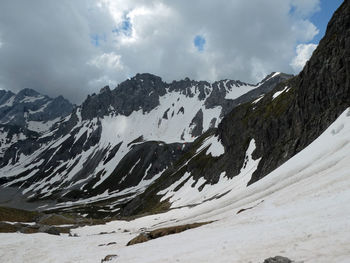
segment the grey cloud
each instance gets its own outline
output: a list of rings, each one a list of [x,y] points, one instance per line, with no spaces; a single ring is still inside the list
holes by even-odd
[[[82,1],[54,1],[40,0],[32,1],[4,0],[0,7],[0,87],[15,91],[28,87],[52,96],[63,95],[72,101],[79,103],[88,94],[97,91],[106,84],[115,84],[139,72],[148,72],[159,75],[167,81],[186,77],[210,80],[229,78],[250,82],[256,82],[265,74],[275,71],[293,72],[290,63],[295,55],[295,48],[298,41],[305,41],[313,35],[313,28],[305,27],[305,18],[291,16],[289,12],[292,4],[305,3],[305,1],[256,0],[246,1],[203,0],[153,1],[136,0],[124,1],[118,0]],[[115,20],[116,11],[131,16],[134,41],[112,32],[121,22]],[[193,44],[194,37],[199,34],[206,38],[205,50],[199,53]],[[102,38],[98,47],[91,44],[91,37],[95,33]],[[316,0],[307,0],[309,13],[317,6]],[[143,7],[139,13],[134,10]],[[106,66],[101,65],[106,60]]]
[[[15,91],[25,88],[32,88],[52,96],[62,95],[75,102],[79,101],[94,89],[87,84],[91,78],[97,78],[100,74],[100,70],[87,65],[87,61],[99,53],[90,42],[90,28],[87,18],[87,14],[82,12],[84,5],[74,6],[72,1],[14,1],[3,2],[0,11],[0,30],[4,44],[0,50],[0,74],[3,87]]]

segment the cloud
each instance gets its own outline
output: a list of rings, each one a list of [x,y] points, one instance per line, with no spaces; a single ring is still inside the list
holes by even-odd
[[[113,52],[109,53],[103,53],[103,54],[96,57],[90,61],[89,60],[88,65],[91,65],[96,67],[97,68],[105,68],[113,70],[122,70],[123,68],[123,66],[121,62],[121,56],[116,54]]]
[[[302,20],[295,22],[293,26],[292,25],[292,30],[294,33],[296,37],[297,40],[301,42],[308,42],[312,40],[319,32],[319,31],[316,26],[309,21],[307,20]]]
[[[28,87],[52,96],[62,95],[79,103],[90,93],[95,92],[107,84],[114,85],[139,72],[149,72],[160,76],[167,81],[187,77],[212,81],[227,78],[257,83],[265,75],[273,71],[293,72],[295,70],[290,64],[295,55],[295,48],[298,44],[310,42],[319,30],[307,19],[319,9],[319,0],[265,0],[235,1],[215,0],[170,1],[158,0],[77,0],[48,1],[44,0],[30,1],[11,0],[3,2],[0,11],[0,39],[6,39],[6,44],[0,48],[0,85],[15,91]]]
[[[296,48],[296,57],[292,60],[291,65],[293,69],[296,74],[300,72],[303,68],[306,63],[310,58],[313,52],[317,47],[317,45],[315,44],[299,44]]]
[[[301,0],[294,0],[291,2],[293,9],[294,13],[302,17],[307,17],[315,13],[316,12],[320,11],[320,0],[307,0],[309,1]]]

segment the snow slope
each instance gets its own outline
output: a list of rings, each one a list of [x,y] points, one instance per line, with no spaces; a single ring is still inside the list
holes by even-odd
[[[350,109],[347,109],[322,135],[305,149],[264,178],[252,185],[236,187],[236,178],[225,182],[227,190],[233,190],[220,198],[211,200],[192,207],[184,207],[171,210],[166,213],[141,218],[129,222],[123,221],[116,221],[103,225],[79,228],[73,231],[80,237],[69,237],[65,235],[57,237],[44,234],[25,235],[21,234],[0,234],[0,258],[5,262],[99,262],[108,254],[119,255],[113,262],[214,262],[262,262],[265,258],[277,255],[286,256],[298,262],[331,262],[344,263],[350,261],[350,235],[348,229],[350,229],[350,179],[349,175],[350,165]],[[124,246],[128,241],[143,231],[174,225],[214,220],[214,223],[173,235],[129,247]],[[245,169],[254,169],[256,160],[250,160]],[[254,145],[252,141],[247,152],[248,160]],[[109,246],[98,246],[111,242],[117,243]],[[113,232],[98,236],[100,232]],[[126,228],[129,232],[124,232]]]

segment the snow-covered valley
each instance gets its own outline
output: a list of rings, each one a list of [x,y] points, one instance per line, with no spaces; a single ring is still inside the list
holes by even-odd
[[[40,233],[29,235],[17,233],[1,234],[0,247],[0,257],[5,262],[97,262],[109,255],[118,255],[110,262],[258,262],[268,257],[278,255],[286,256],[298,262],[348,262],[350,255],[350,237],[349,233],[350,225],[350,194],[348,190],[350,186],[350,156],[350,109],[347,109],[321,136],[305,149],[260,181],[248,187],[237,187],[236,178],[225,182],[226,189],[231,191],[221,198],[211,200],[196,206],[173,209],[168,212],[145,217],[130,221],[113,221],[104,225],[82,227],[71,231],[78,236],[72,237],[67,235],[55,236]],[[168,226],[210,221],[214,222],[196,229],[127,247],[126,243],[141,232]],[[242,209],[248,209],[238,213]],[[112,242],[117,242],[108,246]]]
[[[350,1],[344,1],[330,21],[325,35],[297,77],[275,71],[256,84],[248,84],[235,79],[212,82],[192,80],[188,78],[166,82],[161,77],[148,73],[137,74],[112,89],[108,86],[90,95],[77,107],[61,97],[53,99],[27,88],[15,94],[0,89],[0,262],[68,262],[155,263],[164,262],[313,263],[350,263],[350,42]],[[267,260],[280,255],[287,260]]]

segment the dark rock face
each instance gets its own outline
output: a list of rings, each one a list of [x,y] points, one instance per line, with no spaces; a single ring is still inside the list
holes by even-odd
[[[148,112],[159,105],[159,97],[166,93],[167,84],[162,81],[161,78],[151,74],[137,74],[135,77],[120,84],[117,88],[112,91],[107,86],[97,95],[93,94],[92,96],[89,95],[82,105],[82,110],[81,112],[83,120],[106,116],[110,113],[120,114],[128,116],[135,111],[141,110],[144,112]]]
[[[163,171],[179,158],[183,153],[182,144],[178,143],[170,144],[166,144],[159,142],[148,141],[134,146],[132,148],[128,153],[116,166],[110,177],[105,180],[102,184],[97,187],[94,191],[98,192],[102,192],[107,188],[111,190],[122,190],[139,184],[141,180],[147,180],[151,179],[156,175]]]
[[[15,94],[13,92],[4,90],[0,90],[0,105],[3,105],[7,103],[11,97],[15,96]]]
[[[10,125],[14,125],[22,127],[27,127],[27,121],[39,121],[46,122],[61,117],[65,117],[72,111],[74,106],[68,101],[61,96],[54,99],[44,96],[32,89],[23,89],[17,95],[9,91],[0,90],[0,123]]]
[[[193,97],[194,95],[192,91],[191,92],[191,87],[195,87],[195,91],[199,91],[199,99],[203,101],[210,92],[210,83],[205,81],[198,81],[190,80],[189,78],[185,78],[184,80],[177,81],[173,81],[168,87],[170,93],[171,92],[175,91],[180,93],[189,97]]]
[[[74,106],[68,101],[61,96],[54,99],[42,95],[31,89],[24,89],[16,94],[9,91],[0,90],[0,134],[7,139],[0,139],[0,167],[10,164],[14,164],[18,161],[21,154],[27,155],[31,154],[41,147],[42,144],[47,142],[54,137],[50,136],[40,140],[40,136],[45,132],[51,129],[57,119],[65,117],[72,111]],[[39,126],[38,130],[30,126],[30,121],[38,122]],[[40,123],[43,125],[47,123],[46,128],[40,128]]]
[[[226,91],[225,87],[224,82],[226,82],[226,86],[239,88],[241,86],[245,85],[249,85],[249,84],[241,82],[241,81],[228,80],[226,81],[220,81],[213,83],[212,87],[212,91],[210,95],[206,101],[206,104],[207,108],[212,108],[221,103],[219,103],[225,100]]]
[[[253,101],[255,99],[266,94],[272,90],[279,84],[286,81],[294,76],[291,75],[283,73],[281,73],[276,76],[272,76],[276,73],[272,73],[269,75],[263,80],[259,83],[257,88],[246,93],[233,101],[232,102],[229,106],[224,109],[224,115],[225,115],[230,112],[233,108],[241,104],[242,104]]]
[[[104,256],[106,257],[103,259],[101,259],[101,263],[108,262],[109,262],[116,259],[118,256],[118,255],[111,254],[111,255]]]
[[[212,222],[203,222],[201,223],[195,223],[177,226],[162,228],[150,231],[151,232],[145,232],[140,234],[128,242],[127,245],[128,246],[146,242],[155,239],[163,237],[169,235],[180,233],[190,229],[196,228],[210,223]]]
[[[190,126],[193,127],[192,131],[191,133],[193,137],[197,137],[201,135],[203,132],[203,111],[200,109],[196,114],[192,121]]]
[[[276,257],[265,259],[263,263],[292,263],[293,261],[285,257],[280,256],[276,256]]]
[[[36,150],[38,146],[36,144],[40,135],[39,133],[32,131],[20,126],[8,125],[7,124],[3,125],[0,124],[0,132],[7,135],[5,140],[0,140],[0,157],[1,155],[0,163],[0,167],[5,164],[10,163],[15,164],[18,160],[20,156],[16,154],[19,151],[24,154],[29,154]],[[21,136],[23,136],[27,139],[21,139]],[[7,148],[7,144],[11,144],[8,146]]]

